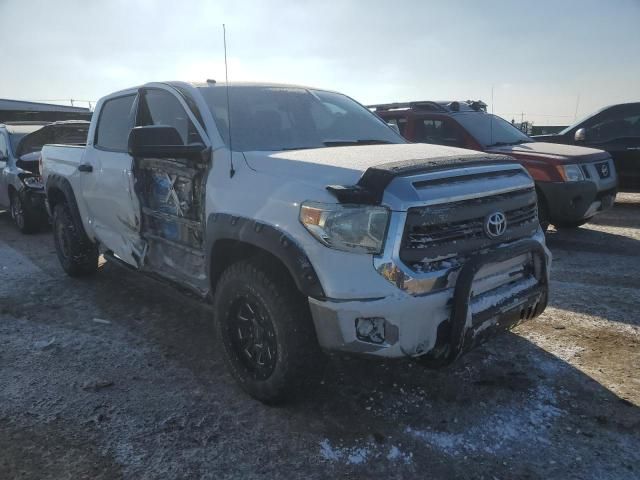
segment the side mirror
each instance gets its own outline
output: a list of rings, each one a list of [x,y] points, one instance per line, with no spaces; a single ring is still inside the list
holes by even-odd
[[[387,123],[387,125],[391,128],[397,133],[400,135],[400,131],[398,125],[394,123]]]
[[[128,151],[130,155],[134,157],[151,158],[179,158],[198,159],[202,157],[205,146],[201,143],[185,145],[177,129],[173,127],[160,125],[134,127],[131,131],[128,140]]]
[[[586,139],[586,129],[584,128],[580,128],[575,132],[574,139],[577,142],[584,142]]]

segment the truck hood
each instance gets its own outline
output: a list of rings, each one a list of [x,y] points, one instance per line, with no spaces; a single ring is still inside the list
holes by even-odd
[[[579,146],[540,142],[530,142],[519,144],[496,147],[492,147],[486,152],[509,155],[518,158],[526,157],[552,160],[558,163],[564,164],[583,163],[592,162],[609,158],[610,155],[605,151]]]
[[[244,155],[250,168],[260,172],[316,183],[320,182],[324,185],[337,184],[355,184],[368,168],[400,162],[412,162],[429,164],[431,159],[454,158],[479,153],[471,150],[428,144],[389,144],[384,145],[346,146],[276,152],[245,152]]]

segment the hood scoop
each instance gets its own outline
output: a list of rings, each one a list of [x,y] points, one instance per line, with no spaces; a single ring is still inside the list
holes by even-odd
[[[424,159],[415,159],[384,164],[368,168],[355,185],[330,185],[325,188],[336,197],[340,203],[352,203],[374,205],[379,205],[382,201],[385,190],[393,179],[441,170],[491,164],[514,164],[513,160],[506,156],[486,154],[468,154],[470,155],[448,156]]]

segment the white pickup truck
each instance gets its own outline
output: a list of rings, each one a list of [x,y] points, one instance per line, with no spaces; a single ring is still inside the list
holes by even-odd
[[[550,258],[538,221],[534,185],[527,172],[510,158],[435,145],[410,144],[363,106],[343,94],[304,87],[258,84],[221,85],[211,81],[204,84],[154,83],[114,93],[98,101],[86,147],[48,145],[43,148],[43,173],[49,210],[53,213],[55,244],[60,263],[70,276],[95,273],[99,254],[191,290],[213,301],[216,330],[232,374],[249,394],[267,403],[286,399],[317,366],[322,351],[342,351],[380,357],[412,357],[441,366],[497,332],[541,314],[547,303]]]

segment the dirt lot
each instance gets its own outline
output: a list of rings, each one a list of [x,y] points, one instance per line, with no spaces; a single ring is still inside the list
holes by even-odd
[[[0,478],[442,478],[504,479],[521,478],[640,478],[640,195],[627,194],[595,223],[574,231],[550,232],[549,244],[554,256],[551,303],[544,316],[479,348],[446,370],[432,371],[412,363],[379,364],[358,360],[332,359],[322,381],[295,405],[281,408],[266,407],[242,394],[227,373],[213,338],[210,308],[165,286],[108,263],[94,279],[76,281],[65,276],[57,263],[50,233],[22,237],[11,225],[6,212],[0,214]]]

